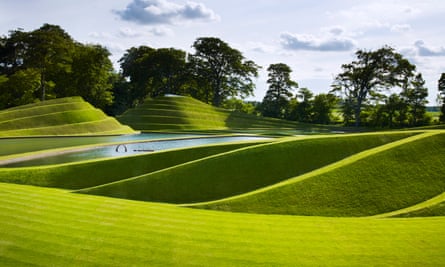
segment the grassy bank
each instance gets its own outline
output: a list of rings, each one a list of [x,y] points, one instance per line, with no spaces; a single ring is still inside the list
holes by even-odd
[[[326,216],[366,216],[384,213],[408,207],[432,198],[445,192],[445,133],[427,133],[404,140],[366,151],[332,165],[293,179],[277,186],[225,200],[199,205],[199,207],[204,208],[247,212]]]
[[[59,99],[50,100],[33,104],[29,104],[0,111],[0,137],[23,136],[73,135],[94,135],[117,134],[123,134],[136,133],[130,127],[121,125],[116,119],[107,116],[100,110],[95,108],[80,97],[68,97]]]
[[[139,202],[69,193],[67,191],[0,183],[0,265],[7,266],[220,266],[443,266],[445,259],[444,217],[416,219],[369,219],[284,216],[272,216],[217,212],[180,208],[169,205]]]
[[[82,193],[94,194],[138,200],[177,203],[187,203],[214,200],[244,193],[277,183],[282,181],[322,167],[362,151],[410,136],[415,133],[409,132],[402,133],[341,135],[335,136],[322,136],[302,138],[289,138],[279,142],[273,142],[268,144],[253,146],[179,165],[152,173],[132,178],[115,183],[107,184],[92,188],[81,190]]]

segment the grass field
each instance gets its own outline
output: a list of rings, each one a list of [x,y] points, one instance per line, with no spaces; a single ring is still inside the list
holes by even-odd
[[[116,119],[107,116],[100,110],[95,108],[78,96],[58,99],[50,100],[33,104],[25,105],[5,110],[0,111],[0,137],[23,136],[73,135],[95,135],[124,134],[137,133],[127,126],[121,125]]]
[[[244,193],[294,177],[319,168],[364,150],[412,135],[412,133],[407,133],[336,136],[318,136],[314,138],[287,138],[282,141],[269,143],[263,145],[253,146],[176,166],[166,169],[114,183],[83,190],[80,192],[139,200],[179,203],[187,203],[214,200]]]
[[[59,188],[78,189],[104,184],[148,173],[198,159],[251,145],[255,145],[261,142],[256,141],[254,142],[248,142],[223,144],[204,146],[161,152],[118,158],[114,158],[103,160],[96,160],[84,161],[59,165],[53,165],[38,167],[14,168],[0,168],[0,182],[6,182]]]
[[[181,208],[168,205],[74,194],[61,190],[0,183],[0,265],[5,266],[443,266],[445,261],[444,217],[435,217],[408,219],[337,218],[261,215],[209,211]]]
[[[314,172],[295,178],[277,186],[229,199],[201,205],[206,208],[248,212],[327,216],[366,216],[389,212],[411,206],[445,192],[445,135],[426,133],[370,150],[338,162],[333,165],[318,169]]]
[[[202,146],[108,159],[98,159],[65,164],[16,168],[0,167],[0,266],[445,266],[445,131],[438,127],[411,131],[301,136],[278,138],[270,141],[242,142]],[[198,103],[191,105],[187,98],[170,97],[161,101],[169,110],[172,105],[169,101],[185,101],[189,106],[181,115],[184,125],[170,118],[178,129],[204,130],[206,125],[225,130],[236,126],[236,120],[220,125],[223,111],[215,109],[211,115]],[[44,119],[53,107],[40,103],[24,109],[16,108],[0,114],[1,124],[12,131],[33,132],[33,128],[17,130],[30,114]],[[76,127],[93,121],[103,115],[71,111],[72,106],[84,110],[87,105],[78,98],[60,100],[56,113]],[[155,111],[152,107],[145,109],[141,107],[128,112],[140,112],[141,116],[167,117],[174,117],[175,109],[165,113],[157,99],[158,114],[144,114]],[[47,144],[29,143],[24,144],[17,153],[34,154],[41,149],[48,149]],[[65,137],[54,142],[54,151],[67,149],[63,140],[73,146],[87,143],[69,143]],[[288,126],[281,124],[279,128],[255,128],[247,131],[285,131]],[[13,144],[3,148],[2,158],[8,157],[15,150]],[[164,127],[151,121],[150,126],[160,130]],[[47,119],[58,129],[58,119]],[[195,119],[185,119],[194,112]],[[138,116],[133,113],[132,118],[138,123]],[[27,108],[35,110],[27,115]]]

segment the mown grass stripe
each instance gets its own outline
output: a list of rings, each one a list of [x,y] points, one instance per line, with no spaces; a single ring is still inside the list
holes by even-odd
[[[34,194],[28,201],[31,206],[34,200],[50,197],[44,205],[38,204],[47,212],[38,214],[29,213],[15,218],[12,213],[1,212],[0,231],[4,229],[11,234],[0,238],[5,257],[21,259],[30,262],[40,262],[43,266],[55,261],[57,265],[72,266],[81,263],[88,265],[91,260],[93,265],[124,265],[151,266],[162,265],[187,266],[204,265],[222,266],[271,265],[310,266],[315,264],[335,266],[354,265],[440,265],[444,260],[443,250],[445,242],[443,236],[436,234],[444,230],[443,218],[414,220],[410,219],[341,219],[312,217],[272,216],[226,213],[179,208],[174,206],[149,203],[140,203],[124,200],[68,194],[64,191],[16,185],[0,184],[0,188],[6,188],[11,196],[17,192]],[[70,198],[74,210],[83,206],[99,206],[102,201],[109,201],[116,204],[110,207],[115,213],[105,214],[103,220],[87,216],[95,211],[82,211],[84,216],[59,213],[59,208],[54,207],[53,197]],[[136,214],[150,214],[154,206],[164,211],[163,217],[167,218],[172,214],[181,213],[189,217],[184,221],[171,223],[178,227],[172,229],[168,223],[153,223],[149,220],[136,218],[123,214],[119,216],[120,208],[124,207]],[[16,224],[20,226],[16,233],[26,233],[22,238],[15,238],[13,230]],[[114,224],[103,224],[111,217],[119,217]],[[0,200],[0,207],[10,206],[3,196]],[[193,221],[199,221],[202,225],[190,226]],[[68,237],[53,235],[64,232]],[[166,234],[157,234],[158,230],[165,231]],[[22,248],[8,252],[8,248]],[[31,209],[17,207],[16,210]],[[70,228],[69,222],[73,223],[74,228]],[[115,249],[120,250],[113,257]],[[49,260],[39,260],[44,256]],[[189,231],[196,229],[204,232]],[[75,222],[80,217],[83,221]],[[50,244],[47,251],[45,244]],[[86,202],[80,200],[87,198]]]

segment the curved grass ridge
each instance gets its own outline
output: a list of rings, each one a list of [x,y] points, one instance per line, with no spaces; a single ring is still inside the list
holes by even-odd
[[[190,97],[160,97],[153,99],[148,99],[141,105],[133,109],[129,110],[117,118],[119,121],[128,125],[135,129],[143,131],[178,130],[200,130],[231,129],[238,128],[242,129],[249,128],[296,128],[298,124],[294,122],[285,121],[276,119],[266,118],[234,112],[220,108],[217,108],[199,101]]]
[[[248,147],[189,162],[166,169],[117,182],[81,190],[78,192],[138,200],[175,203],[188,203],[214,200],[237,195],[268,186],[322,167],[365,150],[398,140],[416,134],[412,132],[398,132],[400,133],[358,134],[335,136],[322,136],[302,138],[289,138],[279,142]]]
[[[122,125],[115,119],[106,115],[100,110],[95,108],[80,97],[68,97],[66,98],[56,99],[17,107],[0,111],[0,137],[11,136],[33,136],[62,135],[93,135],[98,134],[102,135],[111,134],[124,134],[137,133],[129,127]]]
[[[445,261],[445,221],[445,217],[405,219],[335,218],[284,216],[268,216],[251,214],[229,213],[180,208],[170,205],[131,201],[78,194],[71,194],[61,190],[0,183],[0,265],[7,266],[266,266],[442,266]]]
[[[220,210],[273,214],[314,215],[319,216],[369,216],[394,211],[415,205],[445,192],[445,134],[441,132],[430,132],[411,137],[372,149],[368,150],[325,167],[273,186],[235,197],[212,202],[193,205],[195,207]]]
[[[380,214],[373,216],[374,218],[397,217],[412,217],[435,216],[445,216],[445,192],[441,194],[425,201],[409,207],[402,209],[386,213]]]
[[[136,155],[125,157],[95,160],[38,167],[4,168],[0,168],[0,182],[5,182],[50,187],[72,189],[78,189],[95,186],[125,179],[131,177],[137,176],[173,166],[186,162],[244,147],[261,143],[257,141],[251,142],[241,142],[201,146],[189,148],[155,152],[150,154]]]

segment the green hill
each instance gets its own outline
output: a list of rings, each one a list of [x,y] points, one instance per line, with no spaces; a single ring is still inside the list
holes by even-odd
[[[224,200],[198,205],[198,207],[222,210],[244,212],[328,216],[367,216],[390,212],[415,205],[445,192],[445,133],[424,133],[358,154],[332,165],[268,188]]]
[[[12,108],[0,111],[0,137],[19,136],[37,136],[60,135],[94,135],[123,134],[136,133],[130,127],[121,125],[116,119],[107,116],[100,110],[95,108],[80,97],[67,97]]]
[[[443,266],[445,261],[445,218],[386,219],[364,218],[335,218],[288,216],[270,216],[251,214],[217,212],[183,208],[170,205],[125,200],[70,193],[64,190],[0,183],[0,266]]]
[[[253,142],[244,142],[201,146],[182,149],[171,150],[139,155],[98,160],[93,160],[57,165],[43,166],[20,168],[0,168],[0,182],[5,182],[59,188],[78,189],[95,186],[121,180],[132,177],[146,174],[194,160],[240,148],[252,145],[259,144],[258,140]]]
[[[297,176],[343,159],[362,151],[407,137],[413,134],[409,132],[404,133],[337,135],[302,138],[288,138],[283,141],[248,147],[194,161],[156,172],[117,182],[83,190],[79,192],[139,200],[176,203],[187,203],[214,200],[244,193],[277,183],[290,178]]]
[[[445,252],[445,130],[426,130],[336,135],[324,135],[282,138],[270,141],[246,142],[201,146],[127,157],[36,167],[0,168],[0,266],[444,266]],[[114,198],[87,194],[76,194],[66,189],[46,188],[12,183],[17,183],[74,189],[85,188],[79,192],[118,197]],[[178,203],[217,200],[210,202],[178,205],[130,200],[121,197]]]
[[[217,108],[199,101],[190,97],[176,96],[160,97],[152,99],[148,99],[142,104],[135,108],[129,110],[117,118],[119,121],[135,129],[143,131],[158,131],[181,130],[212,130],[235,129],[267,129],[290,128],[294,129],[303,127],[307,127],[294,122],[262,117],[235,112],[220,108]]]

